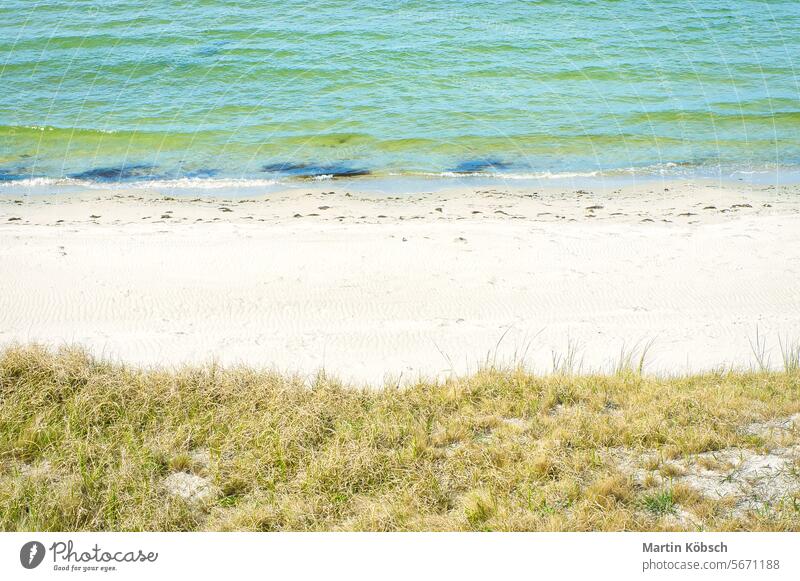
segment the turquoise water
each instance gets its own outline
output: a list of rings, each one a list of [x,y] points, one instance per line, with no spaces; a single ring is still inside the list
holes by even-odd
[[[295,179],[318,175],[430,175],[497,174],[512,176],[621,174],[774,172],[800,167],[800,2],[787,1],[476,1],[284,1],[259,3],[241,0],[148,1],[114,0],[53,1],[5,0],[0,5],[0,182],[50,177],[97,181],[191,178]]]

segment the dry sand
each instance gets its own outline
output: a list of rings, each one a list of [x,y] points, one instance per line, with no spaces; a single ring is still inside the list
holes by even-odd
[[[754,187],[683,183],[591,193],[504,188],[447,190],[426,194],[393,196],[352,193],[334,181],[312,190],[295,189],[251,199],[169,198],[150,191],[88,190],[76,195],[24,196],[0,189],[0,345],[12,342],[79,343],[104,356],[136,364],[163,365],[210,361],[248,364],[311,375],[322,369],[349,381],[377,383],[469,372],[488,360],[497,364],[524,363],[542,372],[552,367],[553,354],[576,348],[584,369],[612,369],[621,351],[652,340],[648,371],[674,373],[753,363],[750,341],[759,327],[773,364],[780,364],[777,337],[800,338],[800,190],[796,187]]]

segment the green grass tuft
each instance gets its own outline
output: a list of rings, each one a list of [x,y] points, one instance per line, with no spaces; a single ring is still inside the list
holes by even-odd
[[[656,492],[644,495],[642,499],[642,504],[646,510],[655,515],[659,515],[673,514],[676,512],[677,504],[674,498],[673,493],[671,488],[667,488]]]

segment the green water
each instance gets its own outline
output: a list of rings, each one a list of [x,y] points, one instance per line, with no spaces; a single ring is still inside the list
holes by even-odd
[[[239,0],[151,1],[110,0],[54,1],[4,0],[0,5],[0,181],[68,177],[100,181],[185,178],[293,178],[321,174],[499,174],[511,176],[629,172],[755,172],[800,167],[800,4],[796,1],[618,1],[380,1],[256,2]]]

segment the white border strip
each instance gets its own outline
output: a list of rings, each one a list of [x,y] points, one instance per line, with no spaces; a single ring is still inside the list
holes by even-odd
[[[189,579],[193,576],[204,579],[304,579],[345,580],[481,579],[598,579],[695,578],[800,579],[800,533],[792,533],[315,533],[0,533],[0,579],[95,578],[116,579]],[[32,543],[39,543],[32,560],[37,560],[40,545],[46,549],[37,567],[27,570],[20,561],[31,556]]]

